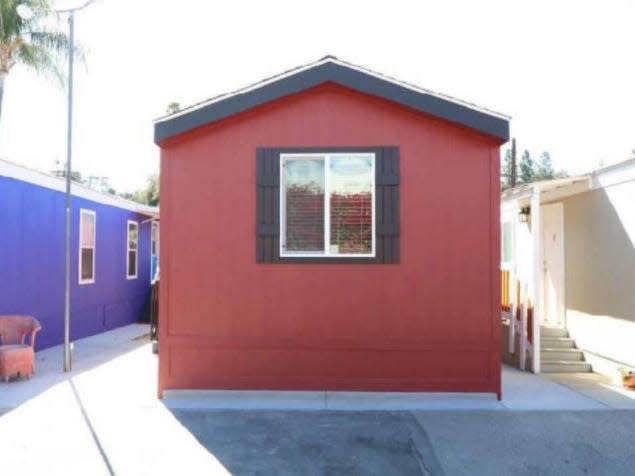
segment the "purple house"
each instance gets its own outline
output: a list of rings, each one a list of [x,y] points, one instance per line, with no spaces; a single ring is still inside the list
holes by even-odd
[[[71,250],[71,336],[73,340],[139,321],[149,295],[152,275],[155,271],[158,253],[158,208],[143,205],[73,183]],[[38,350],[63,342],[64,282],[64,197],[65,181],[0,159],[0,314],[27,314],[35,316],[43,325],[36,342]]]

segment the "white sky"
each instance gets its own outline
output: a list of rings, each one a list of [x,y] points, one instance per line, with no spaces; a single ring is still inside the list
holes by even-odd
[[[163,114],[171,100],[186,105],[239,87],[329,54],[403,80],[512,115],[512,133],[517,139],[519,149],[550,150],[556,167],[576,174],[596,167],[601,159],[607,164],[626,159],[635,145],[635,0],[575,1],[383,1],[240,1],[214,2],[202,0],[101,0],[76,16],[76,38],[86,50],[87,64],[76,69],[74,166],[85,175],[108,175],[118,192],[142,187],[148,174],[158,171],[158,149],[152,142],[152,120]],[[16,66],[7,78],[0,130],[0,156],[47,172],[65,158],[65,91],[55,82]]]

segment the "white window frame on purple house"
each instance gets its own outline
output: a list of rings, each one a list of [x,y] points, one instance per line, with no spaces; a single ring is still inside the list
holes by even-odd
[[[82,208],[80,209],[79,224],[78,260],[78,279],[80,285],[95,283],[96,269],[96,211]],[[89,279],[82,279],[82,266],[83,262],[82,255],[82,250],[85,248],[92,248],[90,247],[84,247],[82,238],[84,218],[85,215],[92,215],[94,229],[93,229],[92,262],[92,277]]]
[[[132,220],[127,220],[126,229],[127,233],[126,234],[126,279],[130,280],[138,278],[138,262],[139,240],[139,222]],[[136,229],[136,240],[135,244],[136,246],[134,249],[130,247],[130,226],[133,224]],[[130,258],[130,252],[134,252],[135,260],[135,271],[134,275],[129,274]]]
[[[158,261],[160,245],[160,226],[158,221],[152,220],[151,224],[150,237],[150,282],[154,281],[159,272],[159,266]],[[152,261],[156,261],[157,264],[155,269]]]

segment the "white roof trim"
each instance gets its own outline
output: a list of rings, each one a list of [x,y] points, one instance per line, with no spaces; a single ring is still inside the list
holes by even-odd
[[[635,158],[634,158],[593,171],[592,178],[593,188],[603,188],[628,182],[635,181]]]
[[[501,198],[501,202],[516,199],[530,197],[535,191],[542,192],[552,191],[558,188],[566,187],[570,185],[583,182],[588,180],[590,176],[585,175],[583,176],[579,176],[557,179],[539,181],[521,185],[502,193]]]
[[[66,183],[64,178],[56,177],[49,174],[4,160],[0,158],[0,176],[14,179],[29,183],[64,193],[66,190]],[[146,215],[152,217],[158,217],[159,213],[159,208],[141,204],[119,197],[110,194],[97,191],[72,181],[71,186],[71,195],[102,204],[112,206]]]
[[[337,58],[327,56],[320,60],[288,71],[229,93],[219,95],[205,101],[200,102],[184,108],[173,114],[162,116],[154,120],[155,124],[160,123],[191,112],[226,99],[230,97],[242,94],[255,90],[282,79],[299,73],[308,69],[327,63],[331,63],[350,68],[377,78],[420,93],[424,93],[465,107],[474,110],[506,120],[510,120],[512,117],[450,96],[413,85],[365,68],[341,60]]]
[[[506,204],[514,200],[525,199],[531,196],[535,190],[543,194],[542,201],[553,201],[590,190],[599,189],[630,182],[635,180],[635,158],[634,158],[598,169],[586,175],[559,179],[541,181],[519,186],[501,193],[501,204]]]

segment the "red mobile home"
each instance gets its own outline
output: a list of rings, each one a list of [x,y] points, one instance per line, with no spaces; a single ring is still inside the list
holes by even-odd
[[[244,389],[495,392],[500,396],[499,174],[499,146],[509,138],[509,120],[505,116],[389,78],[331,57],[316,62],[155,121],[155,140],[161,149],[161,191],[162,195],[159,395],[166,389]]]

